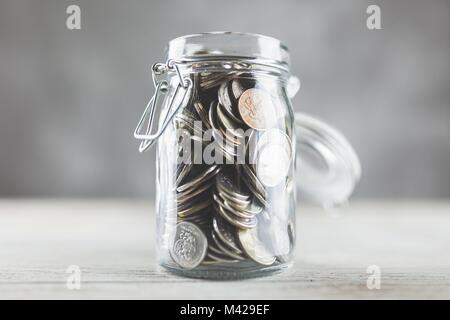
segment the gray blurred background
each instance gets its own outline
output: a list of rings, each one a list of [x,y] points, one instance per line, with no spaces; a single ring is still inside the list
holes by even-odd
[[[356,192],[355,197],[450,197],[450,2],[438,0],[427,1],[411,0],[381,1],[344,0],[296,1],[140,1],[98,0],[92,1],[0,0],[0,197],[104,197],[153,196],[155,173],[155,151],[139,155],[132,132],[148,98],[153,92],[149,69],[153,62],[164,60],[164,48],[169,39],[185,34],[221,30],[261,33],[278,38],[290,47],[293,73],[299,76],[302,82],[302,89],[294,100],[295,109],[310,113],[330,122],[344,133],[352,143],[360,156],[363,168],[362,180]],[[381,5],[382,30],[369,31],[366,27],[366,9],[369,4]],[[81,8],[81,30],[67,30],[66,25],[66,7],[77,3]]]

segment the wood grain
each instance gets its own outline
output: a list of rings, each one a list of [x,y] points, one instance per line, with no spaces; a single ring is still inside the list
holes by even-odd
[[[168,274],[156,265],[154,254],[154,227],[153,204],[147,201],[133,200],[19,200],[0,200],[0,298],[83,299],[99,298],[104,299],[187,299],[343,299],[347,298],[370,299],[450,298],[450,202],[426,201],[385,202],[361,201],[330,213],[317,208],[302,206],[298,207],[296,261],[293,268],[280,275],[243,281],[210,281],[181,278]],[[69,274],[65,272],[69,265],[79,265],[82,271],[81,290],[68,290],[65,283]],[[372,264],[381,268],[381,290],[369,290],[366,285],[368,275],[366,270]]]

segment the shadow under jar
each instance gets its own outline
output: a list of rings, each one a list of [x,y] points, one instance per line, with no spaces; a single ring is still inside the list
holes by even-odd
[[[289,57],[286,47],[275,39],[259,35],[223,32],[199,34],[178,38],[168,43],[167,62],[153,65],[152,70],[156,93],[150,101],[135,131],[135,137],[141,140],[140,151],[145,151],[157,140],[157,188],[156,203],[157,225],[157,252],[159,263],[168,270],[177,274],[192,277],[220,279],[230,279],[254,277],[281,271],[291,265],[295,242],[295,168],[296,142],[294,113],[289,99],[299,88],[299,81],[289,73]],[[157,121],[157,129],[152,129]]]

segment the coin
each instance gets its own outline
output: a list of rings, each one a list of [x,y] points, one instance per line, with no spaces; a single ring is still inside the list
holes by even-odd
[[[225,111],[231,120],[232,119],[235,123],[240,124],[244,124],[238,115],[237,108],[234,96],[229,82],[226,82],[221,85],[218,92],[218,97],[219,103],[223,106]]]
[[[208,118],[208,112],[200,101],[198,101],[194,103],[194,106],[198,114],[206,128],[209,129],[211,128],[211,125]]]
[[[249,195],[242,193],[235,178],[231,175],[227,174],[224,172],[220,172],[216,177],[216,184],[218,191],[230,195],[230,199],[239,203],[241,203],[246,206],[249,202]]]
[[[291,241],[289,237],[289,232],[287,223],[284,223],[276,217],[270,220],[270,227],[272,239],[271,244],[273,248],[273,251],[276,256],[285,256],[289,254],[291,250]]]
[[[217,122],[217,115],[218,103],[214,102],[211,106],[209,110],[209,120],[211,124],[213,137],[216,144],[222,152],[226,159],[232,162],[234,161],[234,158],[237,154],[236,150],[230,143],[226,143],[226,139],[223,134]]]
[[[181,217],[186,217],[193,214],[198,212],[210,206],[213,202],[211,199],[206,199],[205,201],[198,203],[194,205],[187,206],[184,208],[180,210],[177,210],[178,216]]]
[[[209,73],[201,73],[200,76],[200,88],[207,90],[218,86],[228,79],[233,76],[233,73],[213,72]]]
[[[254,88],[250,88],[243,92],[239,98],[238,107],[240,115],[244,122],[250,127],[254,129],[261,130],[265,130],[272,126],[276,114],[275,113],[274,106],[268,93],[261,89]]]
[[[177,224],[170,249],[170,254],[172,258],[181,268],[188,269],[192,269],[198,266],[203,260],[206,254],[208,245],[206,236],[204,234],[198,227],[191,223],[187,222],[182,222]]]
[[[177,168],[176,177],[176,184],[178,185],[183,181],[184,177],[188,174],[191,169],[193,165],[193,164],[188,163],[190,164],[181,163]]]
[[[181,192],[186,190],[194,186],[203,181],[205,181],[214,177],[221,169],[221,167],[217,165],[211,165],[213,166],[209,166],[206,170],[196,177],[182,185],[177,187],[177,191]]]
[[[291,165],[292,157],[292,149],[290,139],[278,129],[272,129],[265,132],[258,141],[257,148],[256,173],[262,183],[267,187],[273,187],[279,184],[286,179]]]
[[[198,185],[184,192],[178,193],[177,196],[177,202],[179,203],[183,203],[196,197],[208,191],[214,184],[213,180],[212,182],[205,183],[202,185]]]
[[[188,163],[180,163],[176,166],[173,192],[162,195],[165,213],[158,224],[163,230],[161,241],[174,261],[182,268],[191,269],[199,266],[235,270],[237,262],[239,267],[254,266],[254,262],[263,265],[270,265],[278,261],[283,263],[289,260],[293,245],[293,228],[291,223],[280,225],[275,218],[279,216],[276,211],[279,207],[273,198],[281,188],[273,188],[285,181],[283,192],[294,187],[288,183],[292,159],[292,149],[289,131],[274,129],[280,118],[275,110],[282,102],[273,92],[269,83],[264,83],[252,73],[244,71],[208,72],[191,74],[193,84],[188,103],[182,107],[175,117],[173,123],[177,129],[188,130],[192,142],[211,143],[204,137],[209,135],[196,136],[198,124],[201,120],[202,135],[206,129],[211,129],[213,142],[219,147],[214,150],[226,158],[228,165],[216,164],[212,165],[198,164],[195,159]],[[243,150],[247,164],[235,164],[238,157]],[[183,156],[182,141],[178,141],[178,158]]]
[[[242,210],[246,208],[240,208],[234,207],[228,202],[216,194],[213,194],[213,197],[216,203],[227,212],[229,212],[234,218],[239,219],[245,220],[249,219],[253,219],[255,215]]]
[[[253,229],[242,229],[238,231],[238,237],[242,247],[249,258],[258,263],[264,265],[271,265],[275,262],[276,258],[266,249],[265,244],[258,238],[258,234],[257,227]]]
[[[274,187],[284,181],[288,173],[290,166],[290,160],[288,155],[282,147],[277,145],[269,145],[261,151],[258,158],[257,167],[257,174],[261,182],[267,187]]]
[[[241,261],[239,260],[233,259],[226,257],[222,255],[220,255],[210,252],[208,252],[207,257],[212,260],[219,263],[236,263]]]
[[[244,260],[244,259],[241,254],[236,253],[232,250],[228,249],[215,234],[213,231],[212,236],[212,238],[215,243],[219,249],[223,252],[223,254],[233,259],[240,260]]]
[[[217,201],[214,201],[214,207],[216,211],[217,212],[229,223],[240,229],[250,229],[255,227],[257,223],[257,222],[256,218],[251,218],[249,219],[236,217],[234,213],[231,211],[227,210],[223,207],[219,205]]]
[[[242,255],[242,251],[238,246],[237,242],[235,229],[218,217],[213,218],[213,226],[214,230],[221,240],[229,247],[236,252]]]

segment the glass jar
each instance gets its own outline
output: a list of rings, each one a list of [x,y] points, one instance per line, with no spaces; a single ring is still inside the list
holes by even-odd
[[[349,196],[360,173],[359,162],[353,150],[339,132],[320,121],[303,114],[294,114],[290,101],[301,85],[289,71],[289,56],[287,48],[276,39],[260,35],[224,32],[184,36],[170,41],[167,50],[167,62],[154,64],[152,68],[155,93],[144,112],[135,131],[135,137],[141,141],[139,149],[142,153],[157,141],[157,177],[156,186],[157,254],[159,263],[170,271],[184,276],[220,279],[246,278],[274,273],[292,265],[295,243],[295,230],[296,188],[310,198],[326,205],[342,202]],[[297,169],[295,159],[298,154],[300,160]]]

